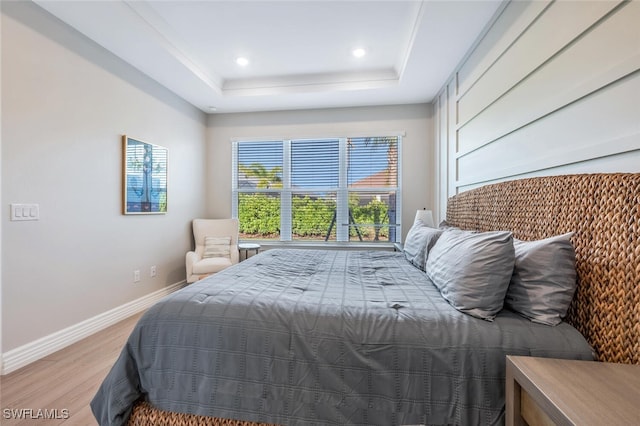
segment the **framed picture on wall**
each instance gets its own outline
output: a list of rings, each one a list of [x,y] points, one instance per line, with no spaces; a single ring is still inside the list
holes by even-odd
[[[167,212],[167,176],[168,154],[167,148],[145,142],[123,135],[122,139],[123,149],[123,214],[163,214]]]

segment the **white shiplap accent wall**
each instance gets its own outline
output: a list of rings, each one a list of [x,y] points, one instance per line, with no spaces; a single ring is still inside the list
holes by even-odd
[[[439,213],[444,218],[446,197],[484,184],[532,176],[571,173],[598,172],[640,172],[640,1],[597,1],[589,2],[556,1],[552,2],[509,2],[499,13],[482,38],[467,55],[434,102],[434,109],[438,125],[437,138],[440,185],[438,189]]]

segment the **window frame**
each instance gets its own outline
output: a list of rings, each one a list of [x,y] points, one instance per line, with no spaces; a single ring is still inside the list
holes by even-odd
[[[308,243],[314,245],[359,245],[370,245],[380,246],[391,245],[401,242],[402,230],[402,149],[403,133],[390,132],[368,136],[357,135],[345,137],[285,138],[243,139],[232,139],[232,217],[239,218],[239,207],[238,202],[240,193],[268,193],[278,192],[280,196],[280,236],[279,240],[267,239],[251,239],[262,244],[291,245]],[[396,161],[397,175],[396,180],[397,186],[378,186],[350,188],[347,173],[347,140],[363,138],[396,138]],[[292,145],[299,141],[335,141],[338,140],[339,155],[338,160],[339,178],[338,187],[292,187]],[[395,228],[395,239],[383,241],[362,241],[349,239],[349,194],[376,193],[395,194],[395,223],[390,223],[382,226],[390,229]],[[328,192],[336,194],[336,237],[335,241],[314,240],[306,241],[293,238],[293,198],[296,193]],[[239,150],[242,143],[282,143],[282,188],[238,188],[239,170]],[[375,226],[375,224],[361,224],[361,226]]]

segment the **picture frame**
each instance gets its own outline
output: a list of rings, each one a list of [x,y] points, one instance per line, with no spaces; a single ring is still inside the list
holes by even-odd
[[[123,215],[167,214],[167,186],[168,152],[167,148],[124,135],[122,136],[123,154]]]

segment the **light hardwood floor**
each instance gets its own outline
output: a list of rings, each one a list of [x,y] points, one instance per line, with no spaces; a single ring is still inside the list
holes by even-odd
[[[39,426],[68,425],[90,426],[97,425],[88,404],[95,394],[100,384],[116,360],[127,338],[141,314],[137,314],[91,336],[8,375],[0,376],[0,425]],[[32,409],[33,417],[37,417],[37,409],[46,409],[59,419],[11,419],[13,412]]]

